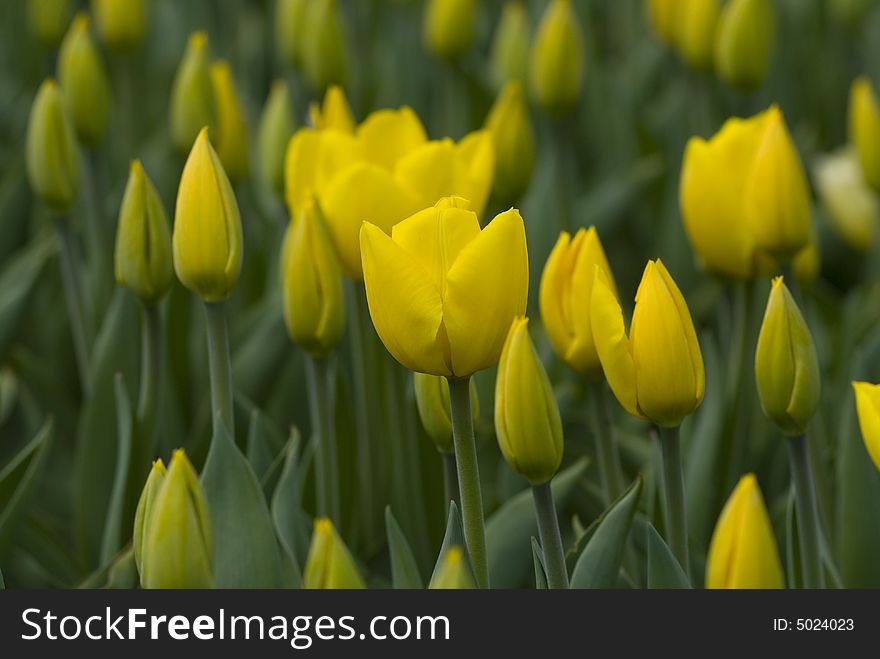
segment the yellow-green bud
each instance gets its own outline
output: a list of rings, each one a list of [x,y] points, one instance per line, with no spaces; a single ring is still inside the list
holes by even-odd
[[[675,46],[678,36],[678,24],[677,17],[680,0],[646,0],[645,4],[648,21],[656,34],[663,42],[670,46]]]
[[[283,197],[284,171],[284,160],[287,145],[295,130],[296,124],[287,85],[284,81],[279,79],[273,83],[261,115],[257,138],[259,174],[264,184],[279,196]]]
[[[190,35],[187,47],[176,73],[171,90],[170,111],[170,126],[172,141],[179,152],[185,153],[192,145],[200,130],[206,126],[213,128],[215,119],[215,109],[210,71],[207,35],[203,32],[196,32]]]
[[[345,82],[347,74],[346,51],[339,11],[335,0],[310,0],[305,16],[305,26],[303,50],[303,66],[305,75],[312,88],[320,91],[335,83],[341,84]]]
[[[528,14],[522,0],[509,0],[504,4],[500,22],[493,39],[490,58],[490,67],[495,87],[499,90],[507,81],[516,80],[525,84],[527,79],[529,53],[531,42],[531,27]]]
[[[54,80],[46,79],[40,87],[31,108],[26,135],[26,170],[31,187],[50,208],[62,213],[68,212],[74,203],[78,190],[78,154],[73,127],[58,87]]]
[[[874,190],[880,193],[880,102],[868,78],[863,76],[854,81],[851,88],[849,102],[849,137],[857,152],[861,168],[865,179]]]
[[[505,458],[512,468],[523,475],[533,484],[540,484],[551,479],[560,466],[563,452],[563,439],[561,419],[550,381],[529,337],[527,319],[520,317],[513,320],[503,348],[498,367],[495,397],[495,427],[500,448]]]
[[[54,47],[61,41],[67,28],[72,6],[70,0],[27,0],[27,13],[28,23],[31,31],[45,47]]]
[[[275,27],[276,48],[281,61],[291,66],[298,67],[302,66],[305,35],[305,29],[306,13],[311,0],[279,0],[276,4]]]
[[[880,205],[877,197],[866,183],[856,155],[850,148],[840,152],[820,158],[814,168],[814,177],[825,216],[832,229],[853,249],[860,252],[867,252],[874,242],[880,217]]]
[[[854,382],[852,384],[854,390],[856,406],[860,429],[865,446],[875,466],[880,470],[880,385],[867,382]]]
[[[719,0],[685,0],[680,5],[677,11],[678,22],[676,40],[679,51],[687,63],[694,68],[703,71],[711,71],[713,64],[713,54],[717,21],[720,13]]]
[[[495,174],[493,182],[498,199],[504,203],[515,203],[525,194],[532,176],[535,159],[535,140],[526,99],[519,81],[513,81],[506,84],[491,109],[485,125],[492,135],[495,152]]]
[[[136,48],[143,42],[146,26],[146,9],[144,0],[92,0],[91,5],[96,21],[96,27],[103,41],[109,49],[119,52],[127,52]]]
[[[734,86],[748,91],[760,86],[767,75],[775,37],[775,17],[771,0],[729,0],[722,9],[718,22],[715,44],[715,64],[717,75],[724,81]]]
[[[531,89],[536,100],[546,109],[552,112],[562,113],[568,111],[577,103],[582,83],[584,50],[583,37],[578,19],[569,0],[552,0],[543,15],[532,50],[530,63]]]
[[[818,405],[820,393],[820,377],[816,352],[809,329],[801,313],[781,277],[775,277],[773,283],[758,339],[755,361],[755,373],[759,396],[765,413],[786,435],[797,435],[804,432]]]
[[[152,512],[156,497],[164,481],[166,473],[165,465],[161,459],[157,459],[153,464],[141,494],[135,514],[133,534],[133,550],[138,573],[143,574],[143,563],[146,523]]]
[[[320,130],[331,129],[353,134],[355,127],[355,120],[343,88],[338,85],[331,85],[325,92],[322,103],[312,102],[309,108],[309,118],[313,128]]]
[[[439,452],[444,453],[454,453],[449,387],[446,377],[415,372],[413,383],[418,412],[423,427]],[[476,424],[479,414],[479,401],[474,379],[471,378],[469,386],[472,422]]]
[[[331,521],[326,518],[315,519],[313,534],[303,573],[303,586],[307,589],[364,589],[365,585],[347,547],[339,536]]]
[[[230,179],[234,181],[239,181],[247,177],[249,169],[248,154],[248,131],[244,113],[234,82],[229,64],[224,60],[219,60],[211,65],[211,78],[217,115],[217,134],[216,138],[218,155]]]
[[[204,300],[210,302],[223,300],[229,295],[240,274],[243,253],[241,220],[237,203],[232,187],[220,161],[208,138],[207,128],[203,128],[196,139],[182,172],[177,198],[172,240],[175,270],[180,281]]]
[[[424,41],[428,50],[439,57],[452,60],[461,56],[469,49],[474,40],[477,4],[474,0],[429,0],[424,14],[423,35]]]
[[[444,555],[436,573],[429,586],[430,589],[475,589],[476,585],[465,561],[462,547],[454,546],[448,549]]]
[[[167,472],[161,482],[144,519],[140,574],[142,586],[149,589],[185,589],[210,588],[213,584],[213,539],[210,513],[203,489],[190,462],[182,449],[176,449],[173,454]]]
[[[115,252],[115,275],[117,283],[130,289],[146,302],[157,302],[169,289],[173,280],[173,264],[169,220],[157,191],[138,160],[131,162],[130,172],[119,213]]]

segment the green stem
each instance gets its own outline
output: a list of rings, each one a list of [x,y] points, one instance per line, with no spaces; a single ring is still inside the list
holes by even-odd
[[[612,503],[623,492],[623,478],[618,449],[612,434],[605,386],[603,381],[592,381],[590,385],[590,398],[592,406],[592,421],[600,472],[606,496],[606,503]]]
[[[329,517],[338,528],[340,522],[338,466],[336,439],[333,424],[333,415],[332,368],[329,359],[306,356],[306,363],[309,393],[310,413],[315,444],[317,509],[318,516]]]
[[[787,440],[792,476],[796,499],[796,511],[802,561],[804,587],[809,589],[824,588],[824,578],[822,567],[820,549],[820,530],[816,497],[810,467],[805,435],[792,436]]]
[[[206,302],[204,304],[206,320],[206,328],[208,340],[209,363],[211,390],[211,411],[215,434],[218,429],[218,422],[222,422],[229,430],[230,436],[234,436],[234,411],[231,362],[229,348],[228,331],[224,304],[220,302]]]
[[[454,453],[442,453],[441,456],[443,465],[445,508],[447,515],[449,508],[449,502],[454,501],[458,507],[460,503],[456,458]]]
[[[539,533],[543,554],[548,586],[552,589],[568,589],[569,583],[562,541],[550,481],[532,486],[532,491],[538,525]]]
[[[355,419],[358,462],[358,497],[361,509],[359,517],[366,541],[369,542],[374,533],[372,451],[370,413],[368,398],[370,387],[366,374],[365,358],[366,342],[365,323],[369,322],[364,309],[365,292],[362,285],[351,290],[350,300],[351,320],[349,324],[351,360],[353,382],[354,414]]]
[[[489,588],[489,577],[486,550],[484,520],[479,473],[470,403],[469,377],[461,378],[449,377],[449,382],[452,426],[460,494],[464,537],[477,581],[478,587]]]
[[[83,307],[83,296],[78,254],[69,219],[65,217],[58,220],[57,225],[59,244],[59,256],[62,282],[72,335],[82,391],[86,395],[90,390],[90,378],[89,365],[90,361],[89,340],[90,335]]]
[[[162,356],[162,331],[160,310],[158,304],[148,302],[144,302],[142,308],[142,336],[141,375],[138,408],[138,418],[140,431],[147,449],[151,449],[154,443],[159,414],[159,397]]]
[[[663,460],[667,537],[671,550],[678,560],[685,574],[689,574],[689,565],[687,531],[684,492],[684,482],[680,446],[679,427],[670,428],[660,427],[659,436]]]

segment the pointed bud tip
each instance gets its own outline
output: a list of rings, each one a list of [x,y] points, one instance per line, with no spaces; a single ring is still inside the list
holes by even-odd
[[[195,32],[191,33],[189,40],[189,45],[193,47],[198,49],[202,49],[206,46],[208,42],[208,38],[206,32],[200,30]]]

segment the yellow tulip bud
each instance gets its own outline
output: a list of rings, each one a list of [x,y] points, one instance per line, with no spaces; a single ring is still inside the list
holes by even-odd
[[[165,465],[161,459],[157,459],[153,464],[141,494],[135,514],[133,534],[133,550],[138,573],[143,575],[143,568],[144,544],[146,536],[146,524],[152,512],[156,497],[164,481],[166,473]]]
[[[810,242],[796,254],[792,261],[792,270],[797,282],[804,287],[810,287],[818,278],[821,272],[821,258],[818,239],[815,235]]]
[[[40,87],[31,108],[26,135],[26,170],[31,187],[48,206],[61,213],[67,213],[74,203],[78,190],[78,153],[72,123],[69,118],[59,89],[54,80],[46,79]]]
[[[482,231],[476,214],[466,209],[467,202],[459,198],[444,198],[433,207],[423,210],[394,226],[390,237],[379,227],[365,221],[360,231],[360,242],[367,299],[373,323],[386,348],[402,364],[411,370],[437,375],[464,377],[498,362],[511,320],[524,313],[528,290],[528,258],[523,220],[515,208],[499,214]]]
[[[157,191],[138,160],[134,160],[131,164],[129,177],[123,197],[119,214],[115,250],[115,275],[117,283],[130,289],[146,302],[157,302],[169,289],[173,280],[173,263],[169,221]]]
[[[27,16],[29,26],[32,32],[43,45],[49,47],[54,47],[60,42],[66,31],[71,10],[71,0],[27,0]]]
[[[849,102],[849,137],[856,150],[865,180],[875,191],[880,192],[880,102],[868,78],[862,76],[854,81],[851,88]]]
[[[83,143],[93,146],[100,142],[109,120],[111,98],[108,78],[105,70],[89,31],[89,20],[86,14],[80,13],[75,18],[61,45],[58,60],[59,81],[78,136]]]
[[[303,573],[303,586],[308,589],[364,589],[365,585],[359,573],[351,554],[329,519],[321,518],[315,520],[313,534]]]
[[[746,90],[754,89],[762,84],[767,75],[775,37],[775,16],[771,0],[729,0],[722,9],[718,22],[715,44],[715,67],[719,78],[731,85]]]
[[[679,6],[679,0],[646,0],[645,5],[649,22],[655,33],[663,42],[670,46],[676,45],[678,27],[677,13]]]
[[[211,78],[217,114],[217,152],[230,179],[237,182],[247,177],[249,168],[248,157],[248,133],[246,121],[228,62],[221,60],[211,64]]]
[[[722,511],[715,528],[708,551],[705,584],[709,589],[778,589],[784,587],[783,574],[773,531],[761,492],[754,474],[747,474],[741,478]]]
[[[440,453],[454,453],[449,387],[447,378],[415,372],[413,381],[415,396],[420,419],[426,432]],[[472,378],[469,383],[472,423],[476,425],[479,412],[479,401],[475,382]]]
[[[335,0],[310,0],[305,15],[305,25],[303,51],[303,65],[305,76],[312,88],[322,90],[335,83],[344,83],[347,75],[346,54],[340,15]]]
[[[873,384],[866,382],[853,382],[852,384],[855,394],[857,413],[864,443],[868,452],[876,467],[880,471],[880,385]]]
[[[561,463],[563,452],[563,435],[559,411],[549,379],[528,334],[528,319],[516,318],[512,323],[501,354],[496,381],[495,404],[495,425],[499,446],[505,458],[513,469],[524,476],[533,484],[543,483],[553,478]]]
[[[535,140],[529,116],[528,106],[520,82],[513,81],[506,84],[491,109],[486,121],[486,127],[492,135],[495,152],[494,184],[496,193],[502,202],[515,202],[523,196],[528,187],[531,178],[535,160]]]
[[[596,349],[607,380],[618,401],[633,416],[649,419],[661,426],[677,427],[684,417],[694,412],[701,403],[704,391],[704,370],[701,352],[689,310],[683,296],[659,258],[647,264],[638,288],[629,338],[626,334],[621,307],[605,272],[597,265],[591,298],[591,326]]]
[[[309,354],[315,356],[325,356],[336,346],[343,332],[345,317],[341,273],[332,243],[314,202],[308,202],[300,213],[288,226],[283,243],[281,264],[282,270],[284,318],[291,338]]]
[[[353,133],[355,128],[355,121],[344,91],[339,85],[330,85],[324,95],[322,107],[315,104],[310,105],[310,117],[313,127],[319,130],[332,129],[349,133]]]
[[[465,53],[474,42],[477,4],[475,0],[429,0],[424,14],[423,34],[424,42],[429,51],[441,58],[450,59],[456,59]]]
[[[716,30],[720,9],[718,0],[684,0],[677,10],[677,31],[676,40],[678,48],[686,62],[696,69],[703,71],[710,71],[713,66],[713,54]]]
[[[552,112],[562,113],[568,111],[577,103],[582,83],[584,50],[583,37],[578,19],[573,10],[570,0],[552,0],[547,7],[540,24],[531,54],[531,87],[535,98],[544,108]]]
[[[755,360],[755,373],[759,396],[765,413],[786,435],[798,435],[804,432],[818,405],[820,394],[820,377],[816,352],[809,329],[801,313],[781,277],[775,277],[773,282],[758,339]]]
[[[286,147],[296,128],[294,116],[287,85],[284,81],[279,79],[273,83],[261,115],[258,131],[257,141],[259,164],[259,175],[265,185],[279,195],[283,195],[284,179],[284,161]]]
[[[228,296],[240,273],[243,252],[240,214],[233,190],[221,163],[208,138],[207,128],[203,128],[196,139],[183,170],[178,191],[172,240],[175,270],[180,281],[206,301],[211,302],[222,300]]]
[[[275,27],[276,47],[281,60],[290,66],[301,67],[303,60],[303,46],[305,39],[305,26],[306,14],[310,0],[279,0],[276,4]]]
[[[144,588],[179,589],[210,588],[213,583],[213,540],[210,513],[203,489],[191,464],[181,448],[173,453],[167,472],[161,482],[149,508],[149,515],[145,518],[141,565],[141,581]]]
[[[146,27],[146,9],[144,0],[92,0],[91,4],[98,31],[103,41],[110,49],[121,52],[129,51],[136,48],[142,43]]]
[[[877,197],[865,181],[855,153],[850,148],[821,158],[814,168],[815,182],[824,211],[824,215],[832,229],[853,249],[860,252],[867,252],[874,243],[880,211]]]
[[[191,146],[202,127],[214,127],[215,112],[209,62],[208,41],[206,34],[202,32],[195,32],[190,36],[187,47],[177,71],[172,85],[170,107],[170,127],[173,143],[180,152],[185,153]]]
[[[436,573],[429,585],[429,589],[476,589],[473,577],[465,561],[463,550],[458,546],[453,546],[448,549],[444,555]]]
[[[490,58],[490,66],[495,87],[499,89],[507,82],[515,80],[524,84],[527,79],[528,64],[531,41],[531,26],[526,8],[521,0],[507,0],[504,5],[499,25],[493,39]]]
[[[556,354],[575,370],[592,378],[602,377],[602,367],[595,347],[591,325],[590,304],[597,266],[602,271],[616,300],[618,293],[604,250],[595,227],[588,229],[580,228],[572,239],[567,232],[562,232],[544,267],[540,286],[539,299],[541,315],[547,333]]]

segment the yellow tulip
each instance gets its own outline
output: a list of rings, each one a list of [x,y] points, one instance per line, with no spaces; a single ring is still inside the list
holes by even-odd
[[[27,174],[31,187],[49,207],[61,213],[69,212],[74,202],[78,191],[78,154],[73,127],[55,80],[47,79],[40,86],[31,108],[26,133],[25,161]]]
[[[853,249],[860,252],[867,252],[874,243],[880,211],[877,197],[865,181],[855,153],[850,148],[827,156],[820,159],[814,168],[816,185],[826,218],[831,228]]]
[[[816,352],[810,332],[797,305],[780,277],[775,277],[773,282],[758,339],[755,360],[755,372],[758,392],[765,415],[787,435],[798,435],[804,432],[818,405],[820,394],[820,377]]]
[[[499,25],[493,39],[490,58],[490,68],[495,86],[498,90],[508,81],[518,81],[525,85],[528,68],[529,53],[531,42],[531,26],[526,8],[521,0],[507,0],[504,5]]]
[[[853,382],[852,384],[855,394],[857,412],[862,436],[867,450],[876,467],[880,471],[880,385],[863,382]]]
[[[203,32],[196,32],[190,35],[187,47],[174,78],[171,91],[170,110],[170,129],[173,142],[178,151],[185,153],[191,147],[199,132],[204,126],[213,127],[215,118],[214,101],[210,71],[207,35]]]
[[[677,427],[684,417],[694,412],[701,403],[704,391],[704,370],[701,352],[689,310],[683,296],[660,259],[647,262],[637,293],[629,337],[625,333],[622,309],[605,272],[596,265],[591,300],[591,326],[596,349],[607,380],[618,401],[633,416],[649,419],[661,426]]]
[[[551,0],[542,18],[531,53],[530,71],[532,92],[538,103],[551,112],[563,113],[569,110],[577,103],[582,83],[584,50],[583,37],[578,19],[569,0]]]
[[[313,534],[303,573],[303,586],[307,589],[364,589],[365,585],[349,551],[329,519],[320,518],[315,520]]]
[[[284,161],[286,147],[295,130],[295,121],[287,85],[284,81],[279,79],[273,83],[261,115],[257,136],[259,175],[265,185],[279,195],[283,195],[284,179]]]
[[[366,222],[359,232],[367,300],[373,322],[385,346],[398,361],[410,370],[449,377],[465,377],[498,362],[511,320],[524,313],[528,291],[528,258],[523,220],[515,208],[499,214],[481,231],[477,215],[466,208],[468,202],[459,198],[445,198],[394,226],[390,238],[381,228]]]
[[[90,146],[94,146],[101,141],[109,120],[111,99],[109,82],[105,68],[90,34],[89,19],[85,13],[80,13],[75,18],[61,45],[58,60],[58,70],[59,80],[77,135],[82,142]]]
[[[713,64],[713,56],[716,28],[720,11],[719,0],[684,0],[677,9],[676,43],[679,50],[687,63],[696,69],[704,71],[711,71]]]
[[[340,84],[345,82],[347,74],[346,52],[341,17],[335,0],[310,0],[304,14],[305,25],[302,35],[304,40],[302,54],[303,68],[306,78],[313,89],[322,90],[335,83]]]
[[[532,174],[536,155],[535,140],[529,115],[528,106],[521,85],[517,80],[506,84],[489,112],[485,126],[491,133],[495,150],[494,188],[501,202],[515,202],[526,193]]]
[[[135,560],[139,575],[144,573],[142,568],[145,536],[146,522],[149,518],[158,492],[164,480],[166,473],[165,465],[161,459],[157,459],[153,464],[138,502],[134,521],[133,538],[132,542]]]
[[[734,86],[747,90],[754,89],[762,84],[767,75],[775,37],[775,18],[772,0],[729,0],[722,9],[718,21],[714,54],[716,71],[720,79]]]
[[[456,59],[466,52],[474,41],[477,5],[476,0],[428,0],[423,22],[423,36],[426,47],[434,54],[445,59]]]
[[[512,323],[501,354],[496,381],[495,404],[495,425],[499,446],[509,465],[533,484],[545,483],[555,475],[561,463],[563,452],[563,439],[561,419],[550,381],[529,337],[527,318],[516,318]]]
[[[778,589],[784,587],[783,574],[773,531],[761,492],[754,474],[747,474],[741,478],[722,511],[715,528],[708,551],[705,584],[709,589]]]
[[[249,168],[248,157],[248,133],[246,121],[228,62],[221,60],[211,64],[211,78],[217,114],[217,152],[228,176],[235,182],[247,177]]]
[[[436,573],[429,584],[429,589],[476,589],[474,579],[466,562],[462,548],[458,546],[453,546],[448,549],[444,555]]]
[[[333,129],[353,134],[355,127],[355,121],[344,91],[339,85],[331,85],[325,93],[321,107],[314,102],[310,107],[310,117],[313,127],[319,130]]]
[[[130,289],[146,302],[156,302],[169,290],[173,280],[172,248],[168,218],[157,191],[138,160],[134,160],[131,164],[129,177],[124,193],[119,214],[115,251],[115,275],[117,283]]]
[[[444,377],[425,374],[416,372],[413,379],[414,390],[419,416],[423,427],[439,452],[449,454],[454,453],[449,387],[448,380]],[[472,422],[476,426],[479,412],[479,401],[475,382],[472,378],[469,384]]]
[[[403,157],[427,142],[427,135],[421,121],[412,109],[407,106],[396,109],[383,109],[372,112],[356,129],[356,135],[361,144],[365,158],[369,161],[391,172]]]
[[[880,192],[880,102],[868,78],[861,76],[854,81],[851,88],[849,102],[849,137],[856,150],[865,179],[875,191]]]
[[[646,0],[645,3],[648,20],[656,35],[669,46],[674,46],[676,42],[678,29],[677,12],[680,0]]]
[[[305,20],[310,0],[279,0],[276,4],[275,29],[276,47],[282,61],[291,66],[300,67],[303,61],[303,46],[305,39]]]
[[[129,51],[140,45],[143,39],[146,28],[146,9],[144,0],[92,0],[91,5],[98,31],[103,41],[110,49],[121,52]]]
[[[53,47],[59,43],[63,37],[67,28],[72,4],[69,0],[27,0],[27,16],[29,26],[32,32],[45,47]]]
[[[240,214],[233,190],[220,161],[208,138],[207,128],[203,128],[197,138],[184,167],[178,191],[172,240],[175,270],[182,283],[206,301],[214,302],[227,298],[240,273],[243,252]]]

